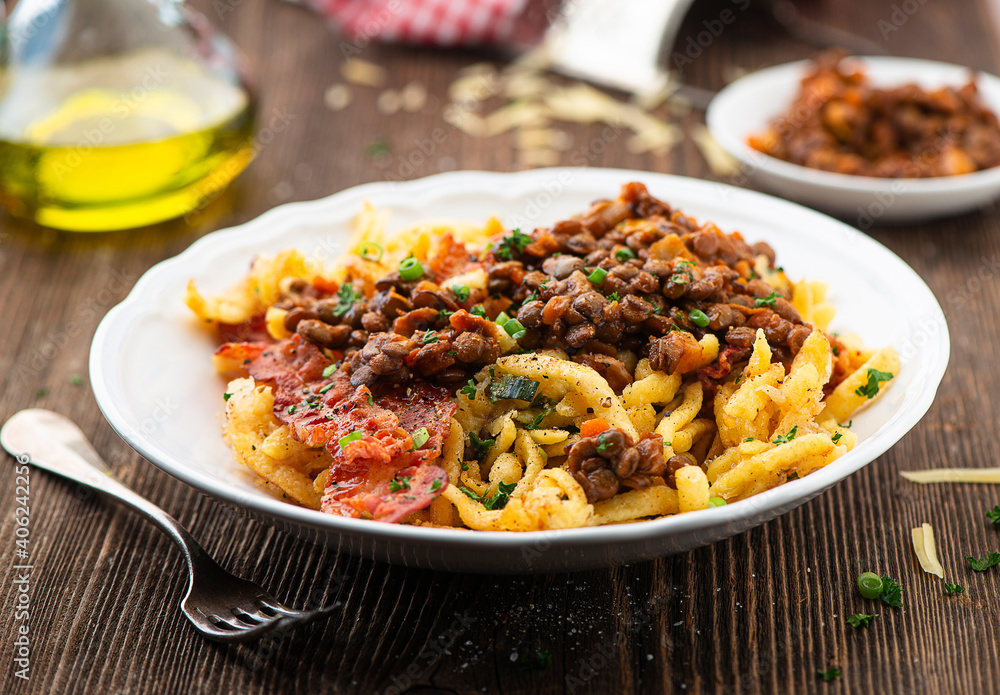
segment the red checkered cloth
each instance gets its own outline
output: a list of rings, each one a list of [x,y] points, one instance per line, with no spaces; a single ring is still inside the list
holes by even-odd
[[[519,30],[519,20],[531,0],[299,0],[333,20],[349,39],[445,46],[465,46],[508,43]]]

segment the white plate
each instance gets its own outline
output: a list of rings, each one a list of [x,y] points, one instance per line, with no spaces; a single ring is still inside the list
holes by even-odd
[[[350,552],[391,562],[434,569],[491,572],[532,572],[572,570],[627,563],[691,549],[740,533],[800,505],[879,456],[913,427],[930,406],[949,359],[949,337],[944,317],[931,291],[907,265],[877,242],[826,216],[768,196],[715,183],[643,172],[594,169],[546,169],[513,174],[474,172],[450,173],[401,184],[377,183],[360,186],[321,200],[281,206],[244,225],[208,235],[176,257],[158,264],[141,278],[125,301],[111,310],[99,326],[91,349],[90,372],[96,399],[108,421],[133,448],[162,469],[205,493],[280,527]],[[892,389],[853,421],[861,442],[851,453],[819,471],[742,502],[670,518],[616,526],[518,534],[409,527],[333,516],[281,502],[256,487],[249,474],[233,462],[218,425],[225,382],[215,374],[209,361],[215,344],[183,303],[185,284],[193,277],[205,291],[220,291],[244,275],[253,256],[292,247],[336,258],[349,234],[351,221],[365,200],[392,211],[389,227],[400,228],[432,218],[460,218],[479,221],[497,213],[508,227],[546,225],[585,209],[595,199],[615,197],[623,182],[645,181],[652,193],[702,220],[716,221],[726,231],[739,230],[750,240],[767,240],[777,251],[779,261],[793,278],[804,276],[828,282],[839,313],[832,330],[856,330],[870,345],[894,344],[900,351],[904,365]]]
[[[787,162],[756,151],[747,144],[747,137],[763,132],[771,120],[785,113],[800,89],[800,81],[811,61],[800,61],[753,72],[727,86],[711,101],[706,117],[709,129],[720,145],[741,163],[735,183],[743,185],[748,179],[779,195],[840,216],[864,230],[876,223],[919,221],[973,210],[983,206],[1000,196],[1000,167],[958,176],[915,179],[863,177],[816,170]],[[965,67],[926,60],[882,57],[857,58],[874,85],[891,88],[911,81],[927,89],[964,85],[974,72]],[[978,85],[981,98],[993,111],[1000,113],[1000,79],[990,74],[978,73]]]

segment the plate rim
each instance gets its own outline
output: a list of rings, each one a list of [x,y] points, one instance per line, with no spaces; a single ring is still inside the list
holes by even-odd
[[[785,161],[753,149],[736,133],[722,126],[723,114],[732,101],[736,101],[759,82],[787,73],[797,83],[805,67],[813,62],[810,58],[771,66],[754,71],[732,82],[717,93],[706,111],[706,124],[711,134],[723,149],[742,164],[753,165],[776,176],[825,188],[858,193],[879,193],[896,184],[903,185],[903,190],[893,192],[899,195],[917,195],[975,190],[983,187],[1000,186],[1000,165],[983,170],[960,175],[917,178],[882,177],[862,176],[820,170]],[[941,61],[891,56],[849,56],[854,60],[873,67],[907,65],[918,69],[922,66],[937,70],[962,71],[975,77],[980,84],[987,83],[1000,94],[1000,77],[986,71]],[[1000,116],[1000,103],[989,103]]]
[[[110,310],[100,322],[91,345],[89,364],[91,385],[101,413],[120,437],[153,465],[210,497],[266,516],[328,532],[384,541],[410,541],[452,549],[491,546],[510,550],[541,543],[571,547],[639,542],[668,534],[678,536],[746,521],[786,506],[804,503],[878,458],[901,439],[921,420],[933,402],[950,360],[950,339],[946,318],[934,294],[915,271],[887,247],[846,224],[810,208],[763,193],[691,177],[624,169],[556,167],[517,172],[464,171],[448,172],[406,182],[373,182],[351,187],[327,197],[278,206],[242,224],[206,234],[178,254],[154,265],[142,275],[125,299]],[[670,191],[671,184],[721,187],[738,202],[755,202],[766,207],[797,208],[799,213],[840,228],[851,242],[868,248],[909,276],[926,301],[918,303],[942,328],[936,339],[921,348],[930,355],[931,371],[923,374],[915,402],[880,425],[880,430],[865,440],[867,454],[850,459],[850,451],[836,468],[825,468],[732,505],[628,524],[526,532],[476,531],[406,526],[329,515],[262,495],[254,497],[161,455],[127,424],[118,402],[113,398],[112,387],[117,383],[104,350],[117,332],[129,326],[127,320],[149,311],[140,304],[159,279],[184,266],[187,259],[236,240],[248,246],[309,222],[303,219],[311,212],[338,205],[357,205],[376,191],[403,196],[418,196],[422,190],[440,188],[453,194],[467,188],[495,191],[497,183],[514,178],[526,182],[564,174],[596,181],[617,179],[617,185],[633,180]],[[127,331],[116,339],[120,345]]]

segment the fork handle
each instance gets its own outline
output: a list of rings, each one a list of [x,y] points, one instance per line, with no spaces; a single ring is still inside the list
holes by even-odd
[[[117,480],[110,469],[76,425],[57,413],[39,409],[19,411],[9,419],[0,430],[0,444],[21,463],[27,463],[113,497],[142,514],[157,525],[180,546],[189,566],[193,566],[194,556],[208,556],[191,534],[170,515]]]

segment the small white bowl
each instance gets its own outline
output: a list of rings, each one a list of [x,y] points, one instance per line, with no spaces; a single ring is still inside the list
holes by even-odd
[[[800,81],[812,61],[799,61],[757,71],[730,84],[712,100],[707,113],[707,124],[716,141],[742,165],[734,183],[741,185],[751,181],[779,195],[844,218],[864,230],[877,223],[915,222],[978,209],[1000,196],[1000,167],[962,175],[917,179],[864,177],[817,170],[786,162],[754,150],[746,143],[749,136],[763,132],[771,121],[785,113],[800,90]],[[947,85],[960,87],[975,73],[981,99],[990,108],[1000,114],[1000,78],[986,73],[977,73],[965,67],[932,61],[889,57],[854,57],[876,87],[892,87],[911,82],[930,90]]]

